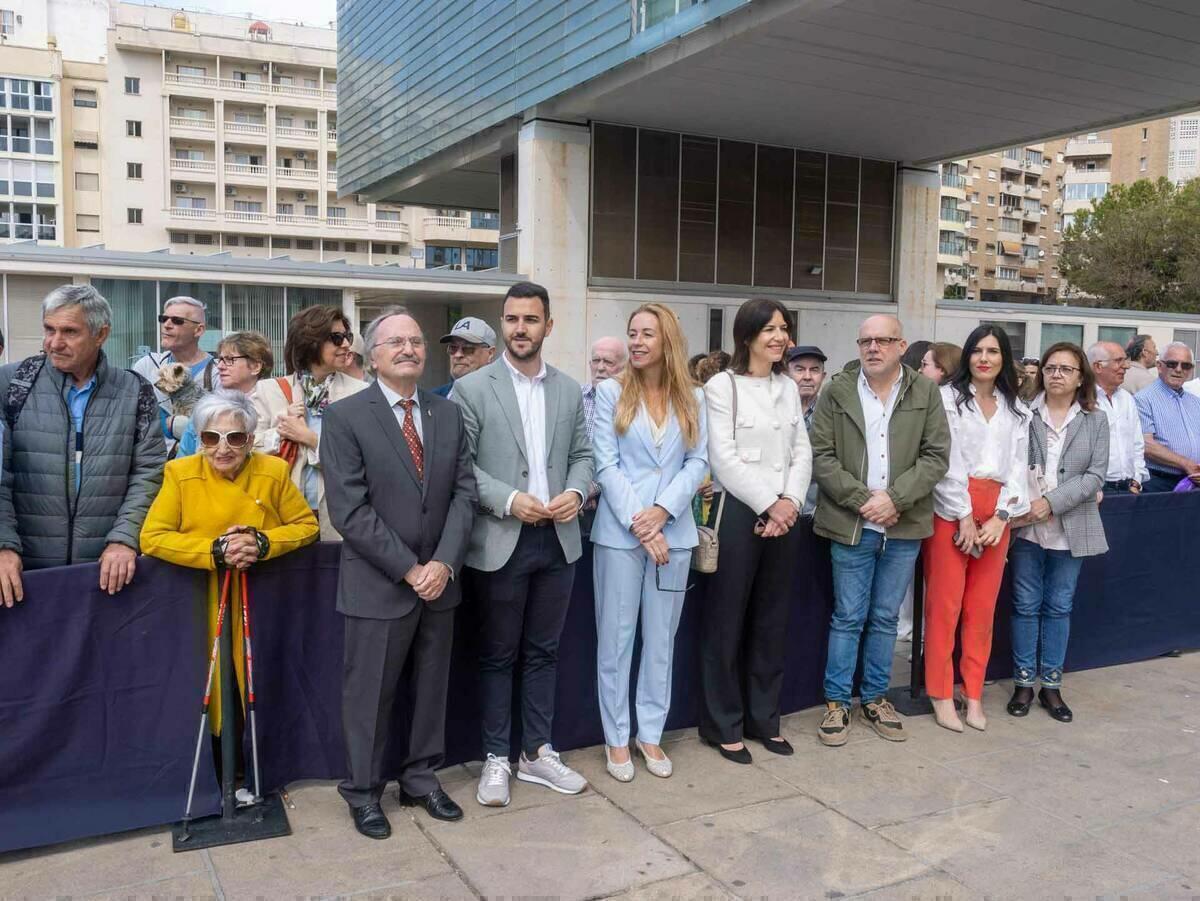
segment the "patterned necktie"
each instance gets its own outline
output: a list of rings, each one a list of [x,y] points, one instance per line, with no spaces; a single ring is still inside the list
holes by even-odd
[[[416,429],[413,414],[414,399],[401,399],[397,401],[405,412],[402,431],[407,442],[419,479],[423,480],[424,474],[424,458],[422,442]]]

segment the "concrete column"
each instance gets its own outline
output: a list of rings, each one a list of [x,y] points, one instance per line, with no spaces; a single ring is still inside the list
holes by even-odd
[[[536,120],[523,125],[519,133],[517,218],[520,232],[516,270],[549,290],[554,330],[543,351],[548,362],[579,380],[586,375],[588,228],[590,177],[590,131],[586,126]]]
[[[937,267],[938,231],[938,217],[940,202],[939,174],[937,168],[920,168],[904,164],[899,167],[898,204],[895,235],[897,247],[895,293],[899,314],[907,340],[936,340],[936,305],[939,297]]]
[[[357,296],[355,290],[348,288],[342,288],[342,309],[343,313],[350,322],[352,329],[355,333],[359,333],[360,329],[358,317],[358,311]]]

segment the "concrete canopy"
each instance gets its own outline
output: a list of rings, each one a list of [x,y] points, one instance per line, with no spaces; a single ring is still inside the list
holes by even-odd
[[[554,97],[526,115],[576,121],[596,120],[903,161],[930,162],[1200,107],[1200,7],[1192,0],[760,0]],[[478,199],[482,171],[493,169],[495,135],[489,160],[470,169],[470,179],[454,177],[464,161],[464,146],[397,174],[398,199],[414,196],[416,184],[435,178],[442,197],[459,186]]]

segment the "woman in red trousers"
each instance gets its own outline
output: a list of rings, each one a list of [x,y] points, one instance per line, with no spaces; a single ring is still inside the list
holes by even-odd
[[[1010,533],[1009,520],[1028,512],[1027,486],[1029,410],[1017,395],[1017,376],[1009,340],[1001,327],[986,325],[976,328],[966,340],[958,369],[940,391],[952,435],[950,469],[934,490],[934,533],[924,544],[925,600],[925,680],[938,724],[957,733],[964,730],[955,707],[953,654],[957,636],[961,631],[961,671],[967,725],[982,731],[987,727],[982,705],[982,690],[991,649],[995,606],[1005,564]]]

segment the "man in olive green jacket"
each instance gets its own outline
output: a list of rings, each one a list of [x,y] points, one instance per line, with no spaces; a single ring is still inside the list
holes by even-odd
[[[902,722],[884,695],[889,685],[899,611],[922,540],[932,534],[932,490],[948,469],[951,437],[937,386],[900,362],[907,345],[896,317],[881,315],[866,319],[858,332],[859,359],[834,376],[818,401],[812,425],[813,476],[820,489],[813,531],[831,540],[835,597],[824,689],[828,710],[818,730],[822,742],[833,747],[845,744],[849,733],[852,680],[863,643],[862,719],[886,740],[904,741]]]

